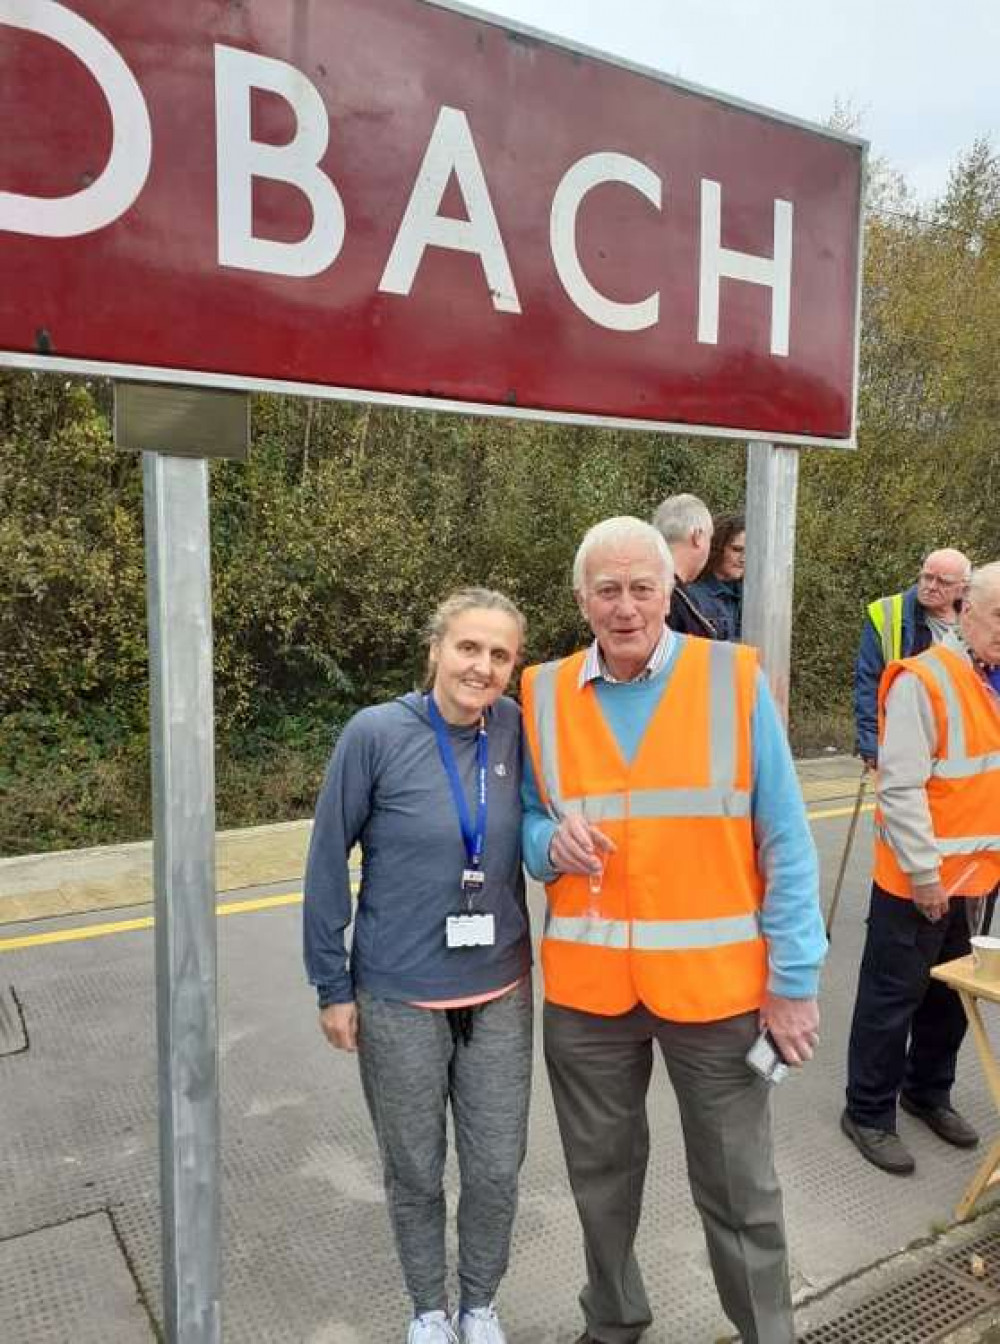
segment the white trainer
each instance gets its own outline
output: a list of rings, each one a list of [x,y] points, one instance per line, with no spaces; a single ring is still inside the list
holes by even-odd
[[[413,1319],[410,1325],[406,1344],[458,1344],[458,1338],[445,1312],[442,1309],[423,1313]]]
[[[495,1308],[492,1303],[490,1305],[456,1313],[453,1323],[460,1344],[507,1344],[506,1337],[498,1318]]]

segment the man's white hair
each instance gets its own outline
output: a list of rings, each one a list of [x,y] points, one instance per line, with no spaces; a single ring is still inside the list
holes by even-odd
[[[697,529],[712,533],[712,516],[704,502],[692,494],[677,494],[664,499],[655,511],[652,521],[653,525],[662,535],[668,544],[690,541],[691,533]]]
[[[590,528],[584,536],[577,550],[573,565],[573,589],[577,592],[584,592],[587,562],[594,550],[638,544],[653,550],[662,564],[665,583],[670,584],[674,581],[674,564],[668,545],[659,531],[649,523],[632,516],[618,516],[601,521]]]
[[[1000,593],[1000,561],[994,561],[974,569],[969,583],[965,599],[968,606],[977,605],[981,601],[988,601],[996,594]]]

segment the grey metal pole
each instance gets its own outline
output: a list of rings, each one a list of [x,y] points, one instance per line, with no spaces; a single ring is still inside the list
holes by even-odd
[[[763,668],[782,717],[787,726],[789,689],[795,532],[799,459],[799,449],[754,441],[748,445],[746,571],[744,587],[743,639],[759,649]]]
[[[164,1316],[168,1344],[217,1344],[221,1337],[218,1058],[212,654],[208,504],[208,463],[204,460],[145,451],[143,458],[151,692],[151,740],[154,830],[155,937]]]

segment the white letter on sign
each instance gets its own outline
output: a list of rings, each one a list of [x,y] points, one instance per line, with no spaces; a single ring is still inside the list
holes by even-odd
[[[345,215],[341,199],[331,179],[317,166],[329,142],[329,121],[320,94],[306,76],[286,62],[218,44],[215,48],[217,148],[217,183],[218,253],[220,265],[288,276],[312,276],[326,269],[339,255],[345,236]],[[303,240],[292,242],[263,239],[253,235],[252,186],[255,176],[296,186],[309,200],[313,216],[312,228]],[[289,143],[276,146],[251,139],[251,91],[255,87],[278,95],[290,104],[296,116],[296,133]]]
[[[616,152],[600,152],[582,158],[567,171],[555,191],[550,216],[550,246],[558,275],[567,293],[577,307],[595,323],[613,330],[634,331],[647,328],[657,323],[659,311],[659,295],[657,291],[640,301],[628,303],[609,299],[593,286],[581,266],[576,244],[577,213],[584,198],[594,186],[607,182],[620,182],[633,187],[660,210],[662,202],[662,183],[653,171],[635,158]]]
[[[378,289],[384,292],[408,295],[428,245],[479,254],[494,306],[498,311],[520,313],[520,304],[484,176],[465,114],[457,109],[442,106]],[[452,172],[457,180],[468,218],[463,220],[441,216],[438,212]]]
[[[148,111],[141,90],[119,53],[98,30],[54,0],[26,5],[23,0],[0,0],[0,23],[42,35],[66,48],[82,63],[97,82],[109,106],[112,122],[112,144],[109,159],[100,175],[81,190],[63,197],[43,198],[0,190],[0,230],[50,237],[72,237],[95,231],[115,221],[133,204],[146,182],[151,162],[151,131]]]
[[[719,282],[725,277],[762,285],[772,290],[770,350],[773,355],[788,356],[789,344],[793,204],[780,199],[774,201],[774,237],[773,260],[721,247],[721,189],[718,182],[702,178],[701,217],[701,256],[698,340],[703,343],[718,344]]]

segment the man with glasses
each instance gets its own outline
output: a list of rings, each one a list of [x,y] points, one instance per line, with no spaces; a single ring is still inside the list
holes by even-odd
[[[877,763],[877,704],[879,684],[884,669],[890,662],[919,654],[940,641],[956,626],[958,612],[971,572],[970,560],[958,550],[945,548],[933,551],[924,559],[916,584],[903,592],[874,600],[868,607],[855,669],[854,692],[857,750],[866,765],[874,769]]]
[[[880,725],[874,870],[867,930],[849,1046],[847,1104],[840,1124],[866,1160],[891,1174],[906,1175],[914,1170],[914,1157],[896,1132],[897,1104],[952,1146],[971,1149],[979,1140],[974,1128],[950,1105],[958,1054],[966,1027],[965,1015],[955,991],[930,977],[932,966],[969,954],[970,936],[987,924],[1000,872],[997,819],[1000,815],[1000,562],[979,568],[969,582],[959,618],[961,640],[953,632],[918,656],[891,662],[879,689]]]

